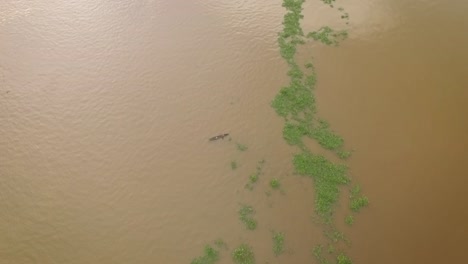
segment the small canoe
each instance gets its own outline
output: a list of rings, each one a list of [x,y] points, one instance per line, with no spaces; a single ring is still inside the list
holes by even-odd
[[[215,136],[210,138],[209,141],[214,141],[220,139],[224,139],[225,136],[226,138],[229,134],[227,133],[225,134],[223,134]]]

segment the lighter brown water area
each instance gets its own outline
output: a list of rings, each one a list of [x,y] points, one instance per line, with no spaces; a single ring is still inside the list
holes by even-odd
[[[221,237],[231,250],[243,241],[253,245],[258,263],[314,263],[311,248],[322,241],[322,230],[313,224],[314,192],[311,180],[292,174],[291,154],[298,152],[282,139],[283,121],[269,105],[281,86],[287,84],[286,65],[280,56],[276,41],[284,12],[280,1],[158,1],[33,1],[7,0],[0,3],[0,263],[188,263],[202,252],[203,245]],[[356,263],[462,263],[468,243],[468,209],[465,190],[468,183],[468,24],[467,1],[357,1],[339,3],[350,15],[350,37],[337,48],[314,44],[306,44],[297,56],[313,56],[318,76],[317,96],[319,112],[346,141],[346,147],[357,150],[348,162],[352,178],[361,185],[372,204],[357,216],[353,228],[338,224],[353,243],[347,252]],[[324,25],[334,25],[340,17],[328,7],[317,1],[305,4],[303,27],[309,31]],[[255,206],[259,228],[247,232],[237,216],[240,202]],[[271,228],[285,233],[287,253],[275,258],[271,249]],[[264,173],[252,192],[243,188],[260,159],[265,159]],[[277,191],[267,197],[268,181],[274,177],[280,178],[284,193]],[[221,133],[230,133],[233,141],[208,142],[208,138]],[[221,263],[232,263],[228,251],[222,253]],[[242,153],[236,149],[236,142],[248,145],[248,150]],[[233,171],[229,163],[235,160],[240,166]],[[347,206],[344,194],[339,209]],[[338,213],[337,222],[345,216]]]

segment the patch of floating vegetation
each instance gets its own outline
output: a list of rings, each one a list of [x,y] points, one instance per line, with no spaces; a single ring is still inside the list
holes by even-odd
[[[270,180],[270,187],[274,189],[279,189],[281,186],[281,184],[279,180],[280,179],[274,178]]]
[[[354,212],[358,212],[362,209],[360,208],[366,207],[369,203],[369,199],[366,198],[368,197],[363,196],[361,197],[356,198],[352,200],[351,201],[351,210],[353,210]]]
[[[317,262],[321,264],[329,264],[331,263],[329,259],[324,255],[324,249],[323,245],[319,244],[313,248],[312,253]],[[339,264],[352,264],[352,262],[349,257],[348,257],[342,252],[336,256],[336,263]],[[327,250],[329,254],[333,254],[335,253],[335,249],[333,245],[329,244]]]
[[[259,174],[255,173],[249,176],[249,181],[245,186],[245,188],[252,191],[256,182],[257,182],[259,178]]]
[[[237,149],[240,151],[244,151],[248,150],[248,147],[245,145],[238,143],[236,143]]]
[[[334,248],[333,244],[328,244],[328,249],[327,250],[329,254],[333,254],[335,251],[335,246]]]
[[[245,186],[246,189],[253,190],[254,186],[257,182],[259,180],[259,176],[262,174],[264,163],[265,165],[265,160],[262,160],[258,162],[256,169],[256,171],[250,175],[249,176],[249,181]]]
[[[238,168],[238,165],[236,161],[231,161],[231,165],[230,163],[231,167],[231,169],[234,170]]]
[[[319,244],[313,248],[312,253],[314,257],[317,261],[318,263],[323,264],[328,264],[329,262],[325,256],[323,254],[323,245]]]
[[[255,211],[253,207],[248,205],[242,205],[241,208],[238,213],[239,213],[239,218],[245,225],[248,230],[255,230],[257,226],[257,222],[253,217],[253,216],[255,213]]]
[[[283,131],[283,137],[288,144],[298,147],[299,151],[293,158],[294,171],[298,174],[309,177],[313,180],[315,191],[315,210],[319,223],[323,225],[325,237],[328,238],[328,258],[323,253],[323,246],[319,245],[313,248],[313,255],[320,264],[331,263],[332,255],[337,264],[352,264],[351,260],[341,251],[337,254],[333,243],[343,241],[349,244],[343,233],[335,228],[333,219],[334,209],[340,194],[340,186],[349,185],[350,180],[347,176],[347,169],[345,165],[333,163],[321,155],[313,154],[303,141],[305,137],[315,140],[324,149],[332,152],[342,160],[349,158],[353,152],[344,149],[344,139],[333,131],[328,123],[316,116],[317,108],[314,92],[317,82],[317,76],[314,65],[310,62],[300,65],[296,62],[295,58],[298,46],[313,41],[327,45],[336,46],[348,37],[348,31],[334,29],[328,26],[324,26],[305,35],[300,24],[302,18],[302,6],[305,0],[283,0],[282,6],[287,10],[283,20],[283,30],[278,35],[278,43],[281,57],[285,60],[289,68],[287,72],[289,83],[282,87],[271,103],[277,114],[285,120]],[[233,250],[232,255],[235,264],[255,264],[254,252],[251,247],[244,243]],[[248,230],[255,230],[258,222],[253,218],[255,211],[252,206],[242,205],[239,211],[239,218],[245,225]],[[350,211],[357,212],[369,204],[368,198],[360,194],[360,187],[355,187],[351,190],[350,201]],[[217,261],[219,252],[207,245],[204,255],[194,260],[193,264],[215,263],[210,261]],[[284,234],[273,232],[273,251],[277,256],[284,251]],[[258,165],[256,172],[250,175],[246,188],[252,190],[254,185],[258,182],[261,172],[262,164]],[[280,183],[278,179],[274,178],[269,183],[273,189],[280,189]],[[348,25],[349,16],[342,7],[337,9]],[[353,215],[348,215],[344,220],[350,226],[354,221]],[[248,147],[236,142],[238,151],[246,151]],[[336,0],[320,0],[332,8]],[[234,171],[238,166],[236,161],[231,161],[231,167]],[[269,197],[272,191],[268,190],[264,193]],[[220,248],[223,244],[218,244],[214,243]]]
[[[245,244],[242,244],[238,247],[233,250],[232,254],[232,258],[235,264],[255,264],[255,258],[253,250],[249,245],[244,243]]]
[[[338,153],[337,154],[339,158],[344,160],[348,159],[351,156],[352,152],[350,151],[340,150],[336,152]]]
[[[318,41],[326,45],[332,45],[337,46],[341,41],[345,40],[348,36],[348,34],[346,30],[335,30],[330,27],[326,26],[323,27],[316,31],[311,32],[307,34],[307,38],[311,38],[316,41]]]
[[[276,256],[278,256],[284,252],[284,234],[280,232],[273,232],[273,251]]]
[[[302,11],[303,0],[283,0],[283,6],[287,10],[283,22],[283,31],[278,34],[278,41],[281,56],[285,59],[289,67],[287,74],[290,78],[288,85],[282,87],[271,103],[277,114],[285,119],[285,124],[283,130],[283,137],[288,144],[299,147],[300,152],[294,155],[293,160],[294,169],[298,174],[309,177],[313,180],[315,191],[315,210],[325,224],[325,236],[331,241],[336,243],[341,240],[348,242],[343,233],[335,229],[333,218],[334,210],[340,194],[340,188],[351,183],[347,175],[348,170],[345,165],[333,163],[321,155],[313,154],[304,143],[303,139],[307,137],[316,141],[322,148],[333,152],[341,159],[347,159],[352,155],[351,151],[344,150],[344,139],[333,131],[328,123],[316,116],[317,107],[314,92],[317,82],[317,76],[312,62],[306,62],[302,67],[296,62],[295,57],[299,45],[305,44],[307,39],[327,45],[336,46],[348,37],[348,31],[334,29],[328,26],[322,27],[305,35],[299,21],[303,18]],[[351,194],[350,210],[357,212],[369,203],[367,197],[358,194]],[[329,263],[328,259],[322,255],[322,246],[318,245],[313,251],[315,256],[319,263]],[[341,264],[348,263],[349,259],[345,254],[338,254],[336,261]],[[343,8],[339,8],[342,20],[350,18]],[[335,0],[321,0],[332,8]],[[345,221],[352,224],[354,218],[347,217]]]
[[[219,261],[219,251],[215,249],[211,246],[210,245],[206,245],[204,249],[204,251],[203,255],[192,260],[191,264],[213,264]]]
[[[329,238],[329,240],[335,243],[342,241],[348,244],[351,242],[345,237],[345,236],[343,232],[339,231],[335,228],[331,228],[331,230],[325,232],[325,236]]]
[[[337,257],[337,264],[352,264],[352,262],[350,258],[343,253],[340,253]]]
[[[289,145],[297,145],[303,147],[302,137],[307,136],[314,139],[324,148],[330,150],[337,150],[336,152],[339,157],[343,159],[350,157],[351,153],[350,151],[346,151],[341,149],[344,143],[343,138],[330,130],[329,125],[326,121],[319,119],[317,120],[317,124],[313,128],[311,124],[313,122],[310,120],[305,120],[301,122],[301,120],[296,118],[295,121],[287,121],[283,129],[283,137]]]
[[[228,247],[226,243],[225,244],[224,240],[220,239],[218,239],[214,241],[214,243],[218,248],[223,249],[227,249]]]
[[[354,223],[354,216],[352,215],[348,215],[347,217],[346,215],[345,222],[346,224],[350,226],[352,226]]]
[[[286,122],[286,123],[283,129],[283,137],[286,141],[288,143],[291,145],[302,145],[302,138],[303,136],[308,134],[309,132],[308,128],[303,124],[297,124],[290,122]]]
[[[316,73],[312,63],[308,62],[302,68],[297,64],[294,58],[297,50],[297,45],[304,44],[307,37],[320,42],[330,45],[336,45],[347,36],[347,32],[343,30],[339,31],[334,30],[329,27],[323,27],[317,31],[311,32],[305,37],[302,29],[300,26],[300,21],[303,17],[301,13],[303,1],[299,0],[283,0],[283,6],[289,11],[285,14],[283,23],[284,27],[283,31],[278,35],[278,43],[280,47],[281,56],[285,59],[289,66],[288,74],[290,81],[287,86],[282,87],[271,103],[277,114],[285,118],[286,123],[283,129],[283,136],[287,143],[291,145],[296,145],[304,149],[303,138],[305,136],[316,140],[320,145],[326,149],[335,151],[339,157],[347,158],[352,153],[343,150],[343,138],[333,132],[327,122],[316,117],[316,100],[313,93],[316,83]]]
[[[337,201],[339,194],[339,186],[347,184],[349,180],[346,174],[347,169],[346,166],[332,163],[323,156],[304,152],[300,154],[295,154],[293,161],[294,166],[297,173],[311,177],[314,181],[316,190],[315,199],[315,211],[321,216],[325,218],[331,218],[333,211],[333,206]]]
[[[362,195],[361,194],[361,190],[359,185],[355,185],[351,190],[350,199],[350,209],[355,212],[359,212],[362,208],[368,206],[369,202],[368,198],[366,196]]]
[[[340,148],[343,144],[344,142],[343,138],[334,133],[329,129],[329,125],[326,121],[322,120],[319,120],[319,126],[311,131],[311,135],[310,136],[316,140],[322,147],[326,149],[333,150]]]

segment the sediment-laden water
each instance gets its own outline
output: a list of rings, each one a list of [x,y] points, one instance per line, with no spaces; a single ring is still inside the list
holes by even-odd
[[[323,243],[323,254],[328,257],[329,244],[316,213],[316,189],[312,179],[294,174],[293,156],[301,150],[283,140],[284,121],[270,105],[281,89],[289,83],[288,65],[280,54],[278,38],[285,12],[281,1],[94,1],[88,0],[75,2],[7,0],[0,2],[0,210],[0,263],[188,263],[202,255],[204,246],[209,243],[220,252],[220,263],[232,263],[231,255],[243,242],[252,247],[257,263],[318,263],[312,252],[314,247]],[[462,261],[468,235],[468,209],[463,197],[467,180],[468,144],[468,79],[466,75],[468,56],[468,19],[464,13],[468,6],[464,1],[334,1],[332,9],[319,0],[304,2],[301,25],[305,33],[327,26],[347,30],[347,38],[336,47],[308,39],[295,56],[298,64],[312,61],[316,75],[315,95],[317,116],[327,121],[333,131],[344,139],[343,149],[355,151],[345,162],[312,139],[303,139],[310,151],[334,162],[347,164],[347,174],[352,184],[358,184],[371,203],[355,216],[352,227],[344,223],[349,211],[349,188],[342,187],[333,217],[334,225],[351,243],[337,242],[334,255],[342,248],[354,263],[449,263]],[[209,142],[209,137],[229,132],[230,138]],[[273,246],[280,241],[283,234],[284,248],[279,255]]]

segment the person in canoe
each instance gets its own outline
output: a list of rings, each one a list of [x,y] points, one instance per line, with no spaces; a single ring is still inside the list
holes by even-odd
[[[215,136],[210,138],[209,141],[214,141],[220,139],[224,139],[225,136],[226,138],[229,134],[227,133],[225,134],[223,134]]]

